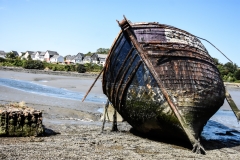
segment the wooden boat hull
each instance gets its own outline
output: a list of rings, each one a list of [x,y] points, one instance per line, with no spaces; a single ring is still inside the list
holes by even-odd
[[[192,143],[199,138],[204,126],[209,119],[223,104],[225,97],[225,89],[218,70],[209,54],[200,41],[188,32],[169,26],[156,23],[146,23],[130,24],[126,19],[119,23],[122,30],[115,41],[111,49],[103,75],[103,91],[120,115],[135,129],[143,133],[148,133],[161,136],[161,135],[184,139],[188,138],[188,133],[194,136],[195,140],[190,140]],[[189,132],[184,131],[183,123]],[[182,118],[182,123],[176,113]]]

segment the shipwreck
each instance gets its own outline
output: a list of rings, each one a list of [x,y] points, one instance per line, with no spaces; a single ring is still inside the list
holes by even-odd
[[[191,34],[183,30],[171,26],[155,23],[130,23],[125,17],[119,24],[121,31],[113,45],[109,54],[103,76],[103,91],[115,108],[130,125],[139,131],[145,133],[150,133],[173,137],[189,139],[193,145],[197,144],[202,130],[204,126],[211,116],[223,105],[225,97],[225,88],[219,72],[207,50],[197,38]]]
[[[226,97],[225,93],[226,93],[224,85],[213,59],[199,39],[190,33],[172,26],[156,23],[132,23],[124,17],[124,19],[118,23],[121,29],[111,48],[103,71],[102,88],[109,101],[120,115],[134,128],[140,132],[152,135],[172,137],[189,141],[193,146],[193,151],[199,153],[206,153],[203,147],[200,143],[200,136],[204,126],[207,122],[223,104]],[[234,111],[239,120],[240,113],[230,96],[226,96],[235,106]]]

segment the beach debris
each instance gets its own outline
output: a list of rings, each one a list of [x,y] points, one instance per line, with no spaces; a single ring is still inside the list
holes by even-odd
[[[44,133],[44,129],[42,123],[42,112],[26,106],[21,103],[13,103],[15,104],[0,105],[0,136],[24,136],[22,137],[29,136],[38,136],[43,134]]]

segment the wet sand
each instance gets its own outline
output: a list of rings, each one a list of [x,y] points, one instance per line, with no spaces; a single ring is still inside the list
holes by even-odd
[[[0,159],[240,159],[240,139],[233,142],[222,142],[211,140],[203,140],[202,143],[207,152],[207,155],[197,155],[191,152],[191,148],[188,144],[160,139],[153,139],[139,135],[132,130],[130,125],[124,122],[118,124],[119,132],[111,132],[111,123],[107,123],[103,133],[101,133],[102,122],[100,120],[101,113],[97,111],[104,106],[104,104],[85,102],[81,103],[81,99],[77,100],[64,99],[45,96],[26,92],[6,87],[0,86],[0,104],[24,101],[29,106],[43,111],[44,124],[46,128],[46,135],[42,137],[14,137],[10,138],[4,137],[0,137]],[[95,77],[75,77],[39,74],[5,71],[0,71],[0,78],[11,78],[21,80],[29,81],[54,87],[64,88],[72,91],[87,92]],[[93,88],[91,93],[102,94],[101,78]],[[227,105],[224,109],[228,109]]]
[[[56,75],[42,74],[37,74],[20,72],[10,71],[4,71],[0,70],[0,78],[7,78],[19,80],[30,81],[32,82],[50,86],[54,87],[63,88],[74,91],[83,92],[87,92],[89,88],[94,81],[96,76],[95,75],[91,76],[81,76],[77,77],[67,76]],[[95,84],[91,91],[91,93],[102,94],[101,81],[101,79],[99,79]]]

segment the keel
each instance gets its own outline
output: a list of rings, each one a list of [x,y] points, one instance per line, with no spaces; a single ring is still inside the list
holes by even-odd
[[[204,154],[205,156],[206,152],[204,148],[200,143],[200,142],[199,138],[198,140],[193,146],[192,152],[198,154]]]

